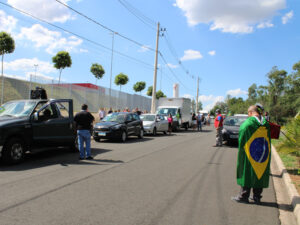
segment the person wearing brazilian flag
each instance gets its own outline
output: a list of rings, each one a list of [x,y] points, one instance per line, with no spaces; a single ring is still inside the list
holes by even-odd
[[[249,202],[250,191],[252,187],[253,191],[253,197],[251,198],[255,203],[260,204],[263,188],[267,188],[269,185],[269,178],[271,154],[270,126],[268,121],[264,118],[262,105],[256,104],[257,105],[249,106],[248,113],[249,118],[241,125],[239,132],[239,146],[237,164],[237,184],[242,187],[238,196],[231,198],[235,201],[245,203]]]

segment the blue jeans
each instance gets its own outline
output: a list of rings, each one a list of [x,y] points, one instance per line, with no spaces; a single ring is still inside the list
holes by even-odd
[[[202,132],[202,122],[198,122],[197,125],[198,131],[200,131],[201,130]]]
[[[78,142],[80,154],[80,158],[85,158],[84,143],[85,141],[86,153],[86,157],[92,156],[91,155],[91,151],[90,147],[91,139],[91,135],[89,130],[79,130],[77,131],[78,137]]]

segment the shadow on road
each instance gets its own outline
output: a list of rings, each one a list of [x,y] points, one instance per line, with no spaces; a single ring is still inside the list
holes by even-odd
[[[109,139],[101,139],[101,141],[99,142],[95,142],[93,143],[101,144],[101,142],[105,143],[118,144],[128,144],[137,143],[149,141],[155,139],[151,137],[146,136],[148,137],[141,138],[143,139],[132,137],[128,137],[128,139],[124,143],[119,140]]]
[[[263,202],[263,200],[259,206],[271,207],[280,209],[286,211],[293,212],[293,208],[292,205],[288,204],[278,204],[275,202]]]
[[[29,153],[25,155],[25,159],[21,164],[13,165],[6,165],[0,162],[0,171],[19,171],[28,170],[45,167],[53,165],[57,165],[59,164],[63,166],[68,166],[74,164],[82,164],[101,165],[94,162],[98,160],[94,160],[86,161],[88,160],[79,161],[79,152],[72,152],[67,148],[57,148],[55,149],[48,149],[44,151],[35,153]],[[93,156],[105,153],[106,152],[113,151],[108,149],[92,148],[91,152]],[[103,160],[105,159],[97,161],[107,163],[109,162],[114,163],[113,160]],[[119,160],[115,162],[121,163]]]

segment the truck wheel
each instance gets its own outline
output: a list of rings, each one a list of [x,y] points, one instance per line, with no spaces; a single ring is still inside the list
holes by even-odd
[[[5,163],[10,164],[15,164],[19,163],[23,160],[25,155],[25,151],[24,142],[19,138],[12,138],[8,140],[3,149],[3,156],[2,156]]]
[[[95,137],[93,138],[96,142],[100,142],[101,139],[99,137]]]
[[[156,127],[154,127],[153,132],[153,136],[156,136],[157,132]]]
[[[185,125],[185,130],[187,131],[189,127],[188,123],[186,124]]]
[[[162,133],[166,135],[168,133],[166,131],[162,131],[164,132]]]

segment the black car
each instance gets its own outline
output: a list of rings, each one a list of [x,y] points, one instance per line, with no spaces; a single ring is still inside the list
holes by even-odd
[[[68,146],[77,151],[76,144],[76,134],[73,122],[73,101],[69,99],[46,100],[36,99],[34,100],[20,100],[7,102],[0,107],[0,156],[2,161],[9,164],[14,164],[22,161],[26,152],[28,151],[33,152],[52,147]]]
[[[239,131],[240,125],[248,118],[244,116],[229,116],[224,120],[222,134],[224,142],[225,141],[227,141],[227,143],[230,143],[234,141],[237,141],[239,137]]]
[[[95,124],[93,130],[93,136],[94,140],[98,142],[102,139],[115,139],[120,140],[123,142],[125,142],[128,136],[137,136],[142,139],[144,135],[143,124],[139,117],[136,113],[120,112],[116,112],[118,113],[113,113],[108,115],[101,120],[100,122]]]

